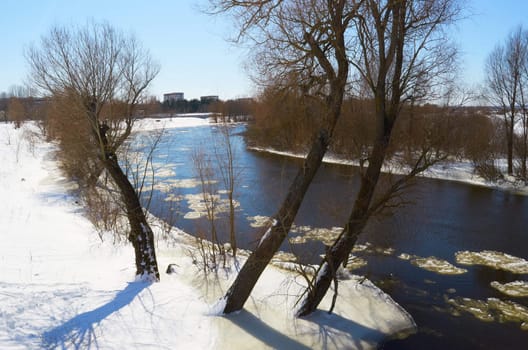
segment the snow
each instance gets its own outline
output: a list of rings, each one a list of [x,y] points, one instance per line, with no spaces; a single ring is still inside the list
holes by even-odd
[[[265,233],[264,233],[260,239],[259,244],[259,246],[270,237],[272,228],[271,227],[267,229]]]
[[[164,129],[181,128],[198,126],[209,125],[210,123],[208,119],[206,118],[193,117],[194,114],[187,114],[185,115],[180,115],[176,117],[168,118],[162,118],[158,119],[148,118],[140,119],[136,121],[134,126],[135,130],[150,131]]]
[[[302,290],[304,281],[290,272],[272,266],[265,270],[244,310],[234,315],[218,316],[221,303],[216,305],[237,273],[234,268],[204,275],[192,261],[197,252],[194,245],[195,239],[175,228],[169,240],[163,240],[160,225],[153,226],[158,244],[157,256],[161,272],[170,264],[174,264],[172,275],[162,273],[160,283],[136,282],[133,248],[127,243],[115,244],[111,236],[102,240],[86,218],[72,191],[76,187],[62,175],[54,158],[55,145],[36,138],[29,142],[21,136],[38,134],[39,130],[34,124],[26,124],[20,129],[14,129],[13,124],[0,124],[0,240],[0,349],[82,348],[119,349],[259,349],[271,348],[326,349],[346,348],[351,349],[374,348],[384,337],[416,327],[412,318],[388,296],[367,280],[352,279],[341,282],[335,314],[329,315],[321,310],[304,320],[293,317],[295,301]],[[181,126],[204,125],[207,121],[196,118],[173,118],[173,120],[142,120],[137,124],[144,130]],[[329,309],[330,295],[322,302],[321,309]],[[239,265],[243,262],[245,252],[240,252]]]

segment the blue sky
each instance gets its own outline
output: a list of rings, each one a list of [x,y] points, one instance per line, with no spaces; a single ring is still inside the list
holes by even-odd
[[[27,69],[23,53],[31,43],[35,43],[55,24],[85,23],[89,19],[109,21],[116,28],[135,34],[161,65],[161,71],[149,91],[160,99],[163,93],[177,91],[184,92],[186,98],[197,98],[203,95],[218,95],[223,99],[251,96],[255,91],[243,65],[247,52],[225,41],[233,28],[228,18],[207,16],[198,10],[198,6],[205,5],[207,1],[169,0],[0,0],[0,91],[7,91],[11,85],[25,82]],[[469,2],[469,16],[453,29],[454,37],[462,52],[462,80],[470,85],[482,83],[485,58],[496,44],[503,40],[514,27],[521,24],[528,29],[528,0],[473,0]]]

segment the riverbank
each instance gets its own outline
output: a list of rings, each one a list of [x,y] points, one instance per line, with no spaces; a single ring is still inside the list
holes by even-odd
[[[412,204],[399,208],[396,214],[383,216],[371,221],[356,246],[354,264],[346,265],[358,273],[367,276],[412,314],[419,326],[418,334],[407,338],[398,349],[427,347],[436,344],[435,349],[452,348],[474,348],[491,349],[525,343],[527,333],[522,330],[528,321],[525,296],[509,297],[509,295],[524,295],[526,284],[523,274],[527,265],[525,226],[528,201],[526,197],[514,195],[510,192],[457,182],[417,178],[414,185],[405,192],[405,200]],[[247,150],[243,135],[246,125],[232,125],[232,138],[238,157],[238,167],[244,170],[238,186],[236,224],[240,246],[250,249],[260,238],[269,215],[273,214],[291,180],[298,170],[299,162],[291,158]],[[283,245],[284,257],[292,258],[291,252],[308,263],[318,263],[324,250],[321,241],[327,244],[342,230],[334,225],[344,222],[351,199],[359,183],[356,169],[344,166],[322,166],[296,218],[296,228],[292,229],[289,242]],[[164,185],[154,198],[159,202],[173,201],[181,214],[176,222],[190,232],[199,232],[198,228],[206,223],[199,220],[206,215],[196,201],[202,198],[199,183],[191,181],[197,176],[188,166],[194,149],[213,144],[218,127],[202,127],[167,130],[163,145],[152,159],[162,169],[174,169],[170,175],[159,172],[159,181]],[[483,322],[474,315],[487,315],[489,309],[494,320],[489,317]],[[171,221],[171,217],[158,210],[157,215]],[[207,156],[215,157],[214,148],[209,146]],[[515,272],[510,272],[510,265],[515,266]],[[392,342],[386,349],[394,349]],[[221,201],[226,194],[219,193]],[[461,331],[467,336],[459,337]]]
[[[498,182],[491,182],[474,173],[472,163],[468,160],[464,161],[450,160],[437,163],[422,173],[417,176],[422,177],[450,181],[454,181],[473,185],[502,190],[521,195],[528,196],[528,186],[512,177],[506,176],[505,179]],[[199,117],[193,117],[192,114],[177,117],[160,119],[148,118],[138,120],[137,130],[145,131],[197,126],[212,125],[209,120]],[[307,155],[299,153],[279,151],[271,148],[255,147],[249,147],[253,151],[270,153],[293,158],[303,158]],[[326,155],[323,160],[324,163],[344,165],[359,166],[358,162],[348,160],[331,155]],[[392,168],[385,166],[383,171],[398,174],[404,174],[405,170]],[[499,163],[505,166],[507,160],[503,160]]]
[[[528,196],[528,186],[512,177],[508,176],[499,182],[492,182],[487,180],[482,177],[475,174],[473,170],[473,164],[469,161],[463,161],[449,160],[435,164],[417,176],[420,177],[465,183],[478,186],[506,191],[516,194]],[[305,158],[305,154],[290,152],[278,151],[272,148],[252,147],[249,149],[259,152],[265,152],[300,159]],[[333,164],[355,166],[359,166],[358,162],[348,160],[331,155],[326,155],[323,160],[324,163]],[[397,167],[384,166],[382,172],[400,175],[406,174],[405,169],[395,168]],[[503,159],[500,164],[507,163]]]
[[[175,274],[162,274],[160,283],[150,284],[134,281],[133,249],[126,243],[113,244],[113,237],[105,236],[102,241],[83,214],[83,209],[72,192],[76,186],[63,176],[54,157],[56,146],[44,141],[35,125],[30,123],[17,130],[12,124],[0,124],[0,176],[2,180],[0,187],[0,237],[3,243],[0,247],[0,316],[0,349],[78,348],[131,349],[135,348],[206,349],[278,348],[317,349],[347,348],[352,349],[375,348],[378,343],[388,336],[415,327],[412,318],[387,295],[367,280],[350,279],[340,283],[340,295],[333,316],[320,311],[306,319],[294,319],[293,313],[296,297],[303,287],[303,281],[287,271],[271,267],[266,270],[245,309],[236,315],[218,317],[214,305],[226,290],[236,271],[227,269],[205,279],[193,259],[196,253],[192,237],[174,227],[170,240],[163,240],[161,227],[155,227],[158,244],[158,263],[163,271],[168,264],[175,264]],[[175,119],[167,121],[145,120],[138,123],[139,130],[151,130],[183,126],[204,125],[204,119]],[[331,296],[322,303],[322,308],[328,308]]]

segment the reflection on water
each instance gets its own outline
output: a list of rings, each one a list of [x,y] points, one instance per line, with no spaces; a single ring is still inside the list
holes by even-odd
[[[396,340],[383,345],[387,349],[474,349],[523,348],[528,342],[528,331],[524,331],[526,320],[523,315],[528,304],[528,297],[523,292],[528,275],[525,262],[528,257],[528,198],[506,192],[458,183],[420,178],[403,199],[411,204],[369,222],[354,250],[355,272],[364,275],[376,283],[412,314],[419,328],[418,333],[404,340]],[[292,253],[298,254],[303,262],[318,263],[325,246],[346,221],[359,185],[357,171],[354,167],[324,164],[321,168],[308,192],[295,222],[295,228],[281,248],[285,252],[275,256],[277,260],[299,261]],[[240,247],[251,249],[258,243],[269,216],[274,214],[299,166],[299,160],[246,150],[243,138],[238,134],[245,126],[236,126],[233,139],[239,176],[235,198],[238,202],[236,225]],[[154,162],[170,165],[162,174],[174,173],[174,177],[157,179],[151,211],[162,218],[166,215],[163,206],[166,198],[179,201],[175,224],[191,234],[206,223],[204,218],[185,219],[187,213],[194,212],[186,198],[202,193],[201,186],[191,187],[195,178],[190,157],[194,148],[213,151],[212,135],[217,129],[206,126],[168,131],[163,146],[155,153]],[[228,239],[225,213],[219,213],[218,230],[221,239]],[[515,291],[519,296],[509,296],[505,291]],[[489,322],[481,321],[490,313]],[[222,191],[221,181],[215,185]]]

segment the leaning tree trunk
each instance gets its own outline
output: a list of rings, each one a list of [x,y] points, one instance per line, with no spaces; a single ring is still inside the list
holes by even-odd
[[[258,245],[241,269],[233,283],[225,295],[226,303],[223,313],[227,314],[241,309],[248,298],[252,290],[258,279],[286,237],[292,225],[296,215],[309,186],[322,162],[322,160],[329,145],[330,137],[329,131],[325,130],[320,130],[302,167],[297,174],[281,207],[278,212],[272,219],[272,224],[261,239]],[[333,129],[335,123],[331,128],[330,133]]]
[[[329,107],[325,125],[319,129],[315,136],[309,152],[292,183],[286,196],[278,212],[271,218],[272,223],[255,249],[250,255],[225,295],[225,305],[223,313],[227,314],[242,309],[258,279],[288,234],[309,186],[321,164],[330,142],[331,138],[340,115],[346,80],[346,70],[342,70],[332,86],[332,93],[327,101]]]
[[[310,284],[297,312],[297,316],[305,316],[315,311],[317,307],[327,292],[331,284],[335,277],[340,264],[346,264],[347,259],[355,244],[359,235],[365,226],[370,215],[369,208],[377,184],[380,176],[381,170],[389,143],[391,132],[393,127],[393,123],[386,123],[383,133],[374,146],[366,173],[362,178],[360,189],[347,223],[344,228],[339,237],[327,251],[316,274],[313,278]]]
[[[160,277],[156,258],[154,236],[151,228],[147,221],[138,197],[136,192],[126,175],[122,170],[115,154],[109,154],[103,162],[106,169],[117,186],[123,199],[127,217],[130,225],[130,232],[128,238],[135,250],[136,276],[152,281],[159,281]]]
[[[313,53],[325,72],[328,79],[329,93],[325,100],[326,112],[323,124],[315,135],[309,152],[297,174],[279,210],[272,218],[272,223],[253,252],[249,257],[238,274],[236,279],[230,287],[225,296],[225,305],[223,313],[227,314],[242,309],[258,279],[286,237],[291,227],[309,186],[321,164],[330,142],[331,138],[340,115],[349,71],[349,64],[346,56],[344,32],[345,28],[339,15],[333,14],[337,16],[331,24],[337,26],[334,40],[336,45],[335,59],[337,66],[337,71],[316,41],[309,33],[305,33],[304,38],[312,49]]]

